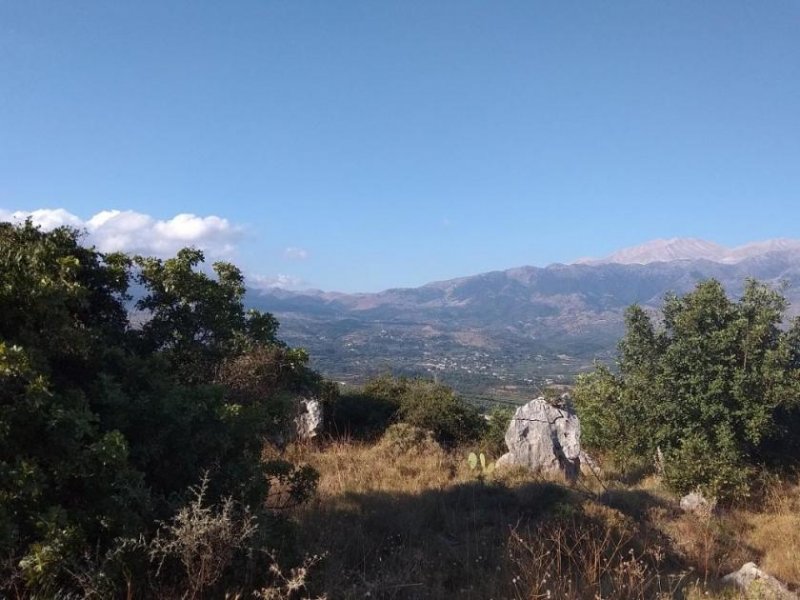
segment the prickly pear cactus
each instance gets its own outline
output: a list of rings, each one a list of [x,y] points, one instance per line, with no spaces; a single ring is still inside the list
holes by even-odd
[[[494,470],[494,463],[488,463],[484,453],[476,454],[475,452],[471,452],[468,456],[467,460],[471,470],[473,471],[477,471],[478,477],[480,479],[489,474]]]

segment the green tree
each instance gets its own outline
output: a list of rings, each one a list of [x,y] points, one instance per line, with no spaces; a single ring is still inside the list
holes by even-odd
[[[651,461],[659,449],[666,458],[666,480],[682,493],[699,485],[720,498],[746,492],[751,467],[774,456],[776,448],[792,438],[789,428],[796,420],[800,389],[800,364],[797,360],[800,327],[796,321],[788,330],[782,328],[787,303],[781,294],[758,282],[748,281],[740,301],[730,301],[720,283],[712,280],[698,284],[694,291],[682,297],[669,294],[664,303],[662,327],[656,329],[642,307],[632,306],[626,313],[626,335],[620,343],[616,375],[602,366],[579,380],[575,394],[584,429],[584,440],[590,445],[612,452],[624,468]]]
[[[26,575],[37,585],[51,565],[59,565],[66,554],[73,553],[90,540],[107,540],[117,533],[138,528],[150,504],[141,474],[129,462],[130,443],[119,431],[104,428],[95,409],[92,388],[105,364],[109,365],[119,356],[115,349],[125,345],[127,318],[122,302],[127,286],[127,260],[118,255],[103,256],[79,245],[77,232],[63,228],[45,234],[28,223],[19,227],[0,223],[0,440],[0,522],[0,552],[14,556],[25,552]]]
[[[0,596],[7,582],[20,581],[5,569],[13,567],[27,592],[49,598],[74,589],[74,577],[86,555],[110,549],[118,537],[148,536],[185,501],[188,489],[209,474],[209,502],[232,496],[255,508],[262,507],[271,481],[277,481],[299,501],[313,491],[314,473],[282,461],[262,462],[261,455],[264,437],[285,427],[292,415],[286,409],[288,395],[328,389],[320,377],[307,367],[307,353],[287,347],[276,339],[277,322],[271,315],[243,310],[243,275],[227,262],[214,264],[214,277],[202,272],[202,252],[183,249],[176,258],[164,260],[100,253],[81,244],[81,233],[67,227],[44,233],[29,222],[19,226],[0,222]],[[128,321],[129,281],[141,282],[145,293],[137,304],[147,320],[138,328]]]
[[[272,315],[253,310],[245,312],[243,304],[245,290],[243,274],[231,263],[217,262],[211,265],[216,278],[211,277],[197,268],[204,262],[203,252],[195,249],[183,249],[173,258],[165,260],[149,257],[136,257],[134,261],[138,269],[137,279],[147,293],[137,301],[137,308],[144,312],[147,319],[141,329],[140,338],[144,348],[149,352],[160,351],[167,357],[181,380],[190,383],[211,382],[214,376],[214,370],[226,357],[240,353],[257,345],[278,345],[276,336],[278,324]]]

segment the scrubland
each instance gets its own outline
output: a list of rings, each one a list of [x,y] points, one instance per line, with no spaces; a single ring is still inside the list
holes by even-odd
[[[800,462],[800,320],[786,321],[787,300],[763,283],[747,282],[741,299],[729,299],[719,281],[702,282],[686,296],[665,298],[663,322],[655,322],[639,306],[629,308],[617,363],[581,377],[572,390],[584,448],[597,457],[602,472],[588,472],[574,484],[538,477],[526,471],[493,471],[490,463],[503,451],[511,413],[499,409],[485,414],[452,389],[430,380],[382,375],[355,389],[342,389],[309,367],[309,353],[281,342],[274,316],[245,308],[244,274],[229,262],[203,268],[203,252],[186,248],[170,259],[100,253],[81,244],[81,233],[67,227],[45,232],[30,223],[0,223],[0,433],[0,598],[257,598],[276,600],[360,598],[575,599],[727,597],[719,578],[751,560],[793,588],[800,588],[800,485],[789,467]],[[677,496],[695,490],[719,501],[719,512],[705,517],[683,514]],[[314,443],[287,443],[309,433],[304,420],[317,423]],[[569,400],[557,394],[548,400],[566,408]],[[664,478],[652,476],[656,456]],[[131,307],[148,319],[133,322]],[[468,454],[486,453],[486,465]]]
[[[721,586],[718,579],[750,560],[791,586],[800,586],[800,487],[795,478],[770,477],[756,486],[750,499],[706,517],[682,513],[677,500],[655,476],[624,482],[608,464],[601,474],[586,473],[575,486],[561,480],[543,478],[521,469],[485,473],[471,469],[466,459],[469,448],[445,450],[429,437],[394,436],[391,431],[375,444],[342,439],[317,445],[292,446],[286,451],[291,461],[309,464],[321,473],[316,497],[308,503],[293,510],[291,518],[298,523],[298,546],[308,553],[323,557],[308,574],[308,591],[334,598],[463,598],[467,599],[736,598],[736,593]]]

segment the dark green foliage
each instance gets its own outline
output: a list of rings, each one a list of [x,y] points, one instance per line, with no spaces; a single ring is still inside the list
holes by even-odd
[[[449,387],[429,381],[421,380],[410,380],[400,399],[399,419],[412,425],[433,431],[438,441],[444,445],[472,441],[479,438],[486,426],[485,421],[477,409],[466,403]]]
[[[354,437],[358,439],[373,439],[381,435],[393,423],[401,422],[433,432],[438,442],[445,445],[478,440],[487,426],[478,409],[467,403],[449,387],[429,380],[383,375],[371,379],[360,389],[345,392],[335,401],[332,424],[332,433]]]
[[[396,422],[400,408],[400,398],[405,389],[405,380],[388,375],[382,375],[371,379],[361,388],[343,390],[335,402],[329,427],[332,434],[358,439],[371,440],[381,436],[391,424]]]
[[[361,390],[342,392],[335,403],[332,418],[329,423],[330,434],[364,440],[371,440],[380,436],[394,421],[399,409],[399,401],[396,399],[370,395]]]
[[[670,486],[682,494],[699,487],[710,497],[726,500],[746,495],[757,472],[749,458],[736,448],[734,440],[724,438],[726,432],[722,430],[713,435],[705,435],[701,433],[691,433],[682,439],[680,445],[671,450],[666,456],[664,467],[664,478]]]
[[[149,316],[139,335],[142,346],[148,351],[161,351],[182,381],[190,383],[207,383],[213,379],[214,370],[225,358],[251,348],[256,345],[276,344],[277,321],[271,316],[257,311],[245,312],[243,306],[244,280],[240,271],[230,263],[218,262],[213,264],[215,279],[196,269],[204,260],[203,252],[192,249],[183,249],[173,258],[164,261],[154,258],[135,257],[134,261],[138,269],[138,279],[147,292],[137,303],[137,307]]]
[[[398,407],[395,419],[416,427],[432,431],[438,442],[447,445],[479,439],[486,423],[477,409],[468,404],[449,387],[429,380],[419,379],[397,378],[384,376],[372,380],[365,385],[363,394],[389,402],[396,402]]]
[[[204,258],[201,252],[187,249],[168,261],[103,254],[81,246],[79,233],[64,227],[46,234],[28,223],[19,227],[0,223],[0,565],[17,566],[17,589],[49,596],[75,588],[75,577],[87,552],[101,554],[115,545],[118,538],[152,534],[158,521],[170,518],[186,499],[187,490],[207,474],[209,502],[232,496],[256,509],[266,500],[271,480],[300,502],[315,488],[315,473],[283,463],[261,461],[263,439],[281,430],[290,418],[287,400],[291,395],[329,390],[308,366],[306,353],[286,347],[275,339],[277,323],[270,314],[243,311],[243,276],[232,264],[214,264],[215,279],[196,270]],[[138,330],[129,325],[126,308],[128,281],[136,277],[147,292],[137,305],[151,318]],[[0,566],[0,596],[12,575]]]
[[[796,321],[787,331],[781,328],[787,301],[777,292],[750,280],[740,301],[729,300],[720,283],[712,280],[699,284],[693,292],[682,297],[668,296],[663,309],[663,326],[657,330],[643,309],[633,305],[626,314],[627,332],[619,347],[618,375],[602,367],[581,378],[575,391],[575,401],[582,420],[583,439],[587,445],[611,451],[624,469],[651,463],[659,448],[666,458],[665,479],[680,493],[699,486],[719,498],[732,497],[746,493],[750,470],[756,463],[773,460],[789,447],[788,443],[796,436],[800,395],[799,326]]]
[[[505,441],[505,435],[515,411],[513,408],[505,406],[495,406],[488,414],[488,418],[480,442],[480,447],[491,459],[497,459],[508,451]]]

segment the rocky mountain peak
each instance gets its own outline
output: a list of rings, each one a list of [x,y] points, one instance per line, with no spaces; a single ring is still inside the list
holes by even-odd
[[[576,264],[600,265],[605,264],[646,264],[684,260],[706,260],[719,263],[734,264],[750,258],[774,252],[800,251],[800,240],[784,239],[769,240],[747,244],[736,248],[729,248],[716,243],[696,238],[670,238],[650,241],[643,244],[622,249],[602,259],[581,259]]]

